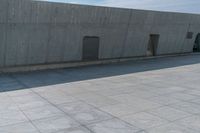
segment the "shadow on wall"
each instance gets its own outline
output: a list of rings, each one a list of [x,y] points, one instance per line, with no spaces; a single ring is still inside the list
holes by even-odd
[[[72,68],[64,69],[50,70],[31,72],[18,73],[8,74],[4,74],[0,75],[0,92],[10,91],[14,90],[25,89],[36,87],[66,83],[77,81],[78,81],[101,78],[105,77],[116,76],[134,73],[148,71],[156,70],[181,66],[195,64],[200,63],[200,55],[187,55],[189,56],[170,57],[154,59],[145,60],[137,61],[132,61],[120,63],[106,65],[92,66],[86,67]]]

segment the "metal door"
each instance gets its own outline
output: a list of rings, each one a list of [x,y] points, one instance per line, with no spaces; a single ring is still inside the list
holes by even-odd
[[[99,56],[99,37],[84,37],[83,40],[83,52],[82,56],[83,60],[98,60]]]

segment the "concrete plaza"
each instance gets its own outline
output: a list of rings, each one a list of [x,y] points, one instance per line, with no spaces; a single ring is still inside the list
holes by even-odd
[[[0,133],[200,133],[200,55],[187,55],[189,56],[170,57],[137,61],[132,61],[115,64],[75,68],[29,72],[9,74],[0,74]]]

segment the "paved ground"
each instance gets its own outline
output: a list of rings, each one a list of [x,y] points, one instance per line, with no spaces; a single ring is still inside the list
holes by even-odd
[[[116,64],[69,69],[65,69],[13,74],[5,74],[0,76],[0,133],[200,133],[200,55],[174,57]]]

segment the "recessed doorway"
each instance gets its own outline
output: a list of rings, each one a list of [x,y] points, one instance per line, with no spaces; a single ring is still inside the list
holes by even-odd
[[[82,59],[86,61],[89,60],[98,60],[99,58],[99,44],[100,40],[99,37],[95,37],[85,36],[83,39],[83,48],[82,55]]]
[[[195,40],[193,50],[193,52],[200,52],[200,33],[198,33]]]
[[[150,34],[149,39],[148,47],[147,52],[147,56],[155,56],[157,53],[157,49],[159,41],[159,39],[160,35],[158,34]]]

